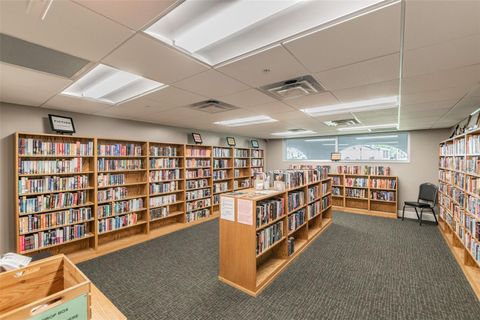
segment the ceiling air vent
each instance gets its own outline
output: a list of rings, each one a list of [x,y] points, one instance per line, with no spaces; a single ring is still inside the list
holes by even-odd
[[[188,108],[198,111],[212,114],[224,112],[236,109],[238,109],[238,107],[219,101],[215,100],[207,100],[190,105]]]
[[[341,126],[354,126],[361,123],[357,120],[358,119],[352,118],[350,119],[342,119],[325,121],[324,123],[325,125],[334,127]]]
[[[325,91],[315,79],[311,75],[301,77],[280,82],[260,87],[259,89],[265,93],[279,100],[285,100],[320,93]]]

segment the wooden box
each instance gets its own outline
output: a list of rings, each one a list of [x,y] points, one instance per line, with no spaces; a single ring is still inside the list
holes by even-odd
[[[6,272],[0,273],[0,320],[21,319],[65,319],[74,318],[78,320],[91,319],[91,303],[90,299],[91,283],[81,271],[64,255],[58,255],[35,262],[23,268]]]

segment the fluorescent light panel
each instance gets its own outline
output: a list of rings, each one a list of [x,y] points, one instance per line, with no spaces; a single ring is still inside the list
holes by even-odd
[[[265,123],[274,122],[278,121],[268,116],[262,115],[261,116],[257,116],[241,118],[229,120],[221,121],[214,122],[214,124],[228,126],[232,127],[249,125]]]
[[[348,112],[354,112],[369,111],[394,108],[398,107],[398,96],[389,96],[391,97],[386,97],[364,100],[346,103],[341,103],[332,105],[328,105],[310,108],[301,109],[301,111],[315,117],[316,116],[323,116],[336,114],[340,114]]]
[[[398,129],[398,123],[391,123],[389,124],[372,125],[362,126],[356,126],[339,128],[336,130],[341,131],[355,131],[372,129],[379,128],[393,128]]]
[[[80,98],[89,99],[110,104],[117,104],[137,97],[161,88],[167,87],[164,84],[124,71],[119,70],[102,64],[100,64],[86,74],[62,92],[62,94]]]
[[[278,136],[291,136],[295,135],[310,134],[315,133],[314,131],[308,130],[305,130],[301,131],[291,131],[279,132],[271,133],[271,135]]]

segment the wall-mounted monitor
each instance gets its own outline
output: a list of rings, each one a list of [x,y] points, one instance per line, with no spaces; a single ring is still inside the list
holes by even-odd
[[[68,133],[72,134],[76,132],[75,129],[73,120],[71,117],[67,117],[50,114],[48,115],[50,123],[50,124],[52,131],[54,131],[58,133]]]

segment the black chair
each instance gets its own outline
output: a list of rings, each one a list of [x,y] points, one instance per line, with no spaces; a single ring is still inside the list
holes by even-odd
[[[423,210],[428,209],[432,211],[436,223],[438,226],[438,221],[434,209],[437,203],[437,197],[438,189],[436,185],[429,183],[422,183],[419,188],[419,192],[417,201],[405,201],[404,203],[402,215],[402,220],[404,220],[405,206],[414,207],[418,219],[421,226],[422,220]],[[419,215],[417,208],[421,210]]]

